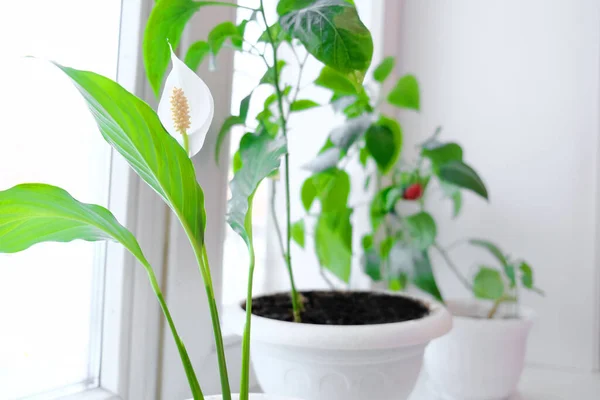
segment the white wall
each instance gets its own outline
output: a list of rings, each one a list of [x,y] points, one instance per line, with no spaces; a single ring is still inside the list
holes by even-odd
[[[433,207],[439,217],[440,241],[447,244],[459,238],[477,236],[493,239],[516,256],[523,256],[536,268],[538,285],[546,291],[546,298],[526,294],[522,301],[537,310],[540,315],[531,338],[528,358],[531,363],[588,370],[599,367],[598,296],[600,275],[596,258],[597,242],[598,123],[599,101],[600,2],[593,0],[405,0],[400,8],[395,0],[388,0],[389,9],[396,13],[391,20],[397,22],[399,35],[387,50],[400,56],[402,71],[416,73],[422,87],[422,113],[401,115],[406,143],[416,143],[431,134],[435,126],[442,125],[444,138],[464,144],[466,158],[483,176],[490,191],[490,206],[474,196],[467,196],[462,216],[453,223],[449,217],[449,204],[437,202]],[[435,266],[446,296],[464,294],[439,259]],[[457,250],[456,259],[466,272],[472,272],[476,261],[487,261],[483,253]]]

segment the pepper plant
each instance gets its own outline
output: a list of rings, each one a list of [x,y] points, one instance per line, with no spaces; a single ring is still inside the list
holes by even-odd
[[[339,77],[343,78],[342,84],[349,85],[346,90],[355,93],[363,91],[363,79],[372,59],[373,47],[371,34],[360,19],[353,0],[280,0],[276,5],[277,19],[269,22],[263,0],[255,8],[222,1],[160,0],[153,9],[146,28],[144,40],[144,55],[146,71],[152,87],[158,92],[167,67],[169,55],[169,44],[177,49],[183,31],[192,16],[210,6],[235,7],[251,11],[251,16],[237,25],[231,22],[218,23],[205,38],[194,43],[185,52],[185,62],[194,71],[204,60],[212,60],[225,48],[254,55],[264,62],[265,72],[259,84],[270,88],[272,93],[266,100],[262,110],[253,121],[248,112],[254,89],[240,103],[239,113],[226,119],[218,135],[215,154],[218,161],[222,146],[231,128],[235,126],[243,126],[247,133],[242,139],[233,161],[237,181],[240,166],[255,162],[252,158],[260,156],[263,150],[285,142],[289,133],[289,119],[291,114],[320,106],[316,101],[302,97],[301,80],[308,57],[312,57],[325,65],[324,73],[316,83],[325,86],[335,86]],[[289,276],[294,320],[300,323],[302,305],[295,286],[291,253],[291,243],[295,228],[291,223],[290,164],[291,153],[283,150],[283,184],[285,188],[286,211],[283,234],[278,219],[273,209],[273,215],[283,257]],[[285,85],[281,78],[282,70],[293,63],[297,65],[297,85]],[[257,24],[263,32],[257,44],[247,42],[244,38],[245,28],[250,24]],[[239,218],[234,225],[237,231],[243,230],[242,235],[247,243],[251,244],[250,221],[244,225]],[[279,51],[284,47],[290,49],[293,56],[286,60],[282,59]],[[251,264],[255,256],[250,252]]]
[[[420,111],[420,95],[418,81],[412,74],[400,78],[389,93],[382,93],[382,86],[394,70],[395,58],[387,57],[374,71],[372,76],[375,87],[366,86],[357,92],[350,90],[352,84],[337,73],[335,86],[325,86],[332,91],[332,105],[346,116],[346,122],[331,132],[319,155],[305,167],[314,173],[304,182],[301,198],[308,216],[295,224],[295,239],[300,246],[304,246],[306,220],[316,220],[314,235],[315,248],[321,266],[345,283],[349,283],[353,257],[359,252],[365,273],[375,282],[383,281],[390,290],[402,290],[411,283],[443,302],[434,274],[430,259],[431,252],[437,252],[465,287],[478,298],[494,300],[494,306],[490,312],[490,318],[494,316],[501,302],[517,302],[518,274],[523,287],[541,292],[533,287],[533,271],[524,261],[513,262],[491,242],[482,240],[471,240],[470,244],[487,249],[500,263],[504,272],[482,266],[471,284],[452,260],[447,249],[437,241],[437,224],[427,209],[426,197],[431,193],[440,192],[451,202],[455,219],[461,211],[463,192],[470,191],[484,199],[488,200],[488,191],[481,177],[464,159],[463,149],[458,143],[441,141],[441,127],[427,140],[418,146],[417,162],[410,163],[402,155],[402,127],[396,119],[381,112],[381,105],[385,102],[397,108]],[[365,204],[350,205],[348,201],[351,188],[347,166],[353,160],[361,164],[365,173],[363,188],[374,194],[367,205],[370,218],[370,231],[362,237],[362,249],[356,251],[352,246],[353,227],[351,221],[351,215]],[[315,202],[320,202],[320,208],[316,213],[311,211]],[[322,75],[335,73],[324,68]]]

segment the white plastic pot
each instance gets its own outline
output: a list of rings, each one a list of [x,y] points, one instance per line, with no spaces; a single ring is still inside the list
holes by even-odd
[[[483,308],[481,303],[470,300],[455,300],[447,302],[448,307],[454,315],[454,325],[452,331],[447,335],[431,342],[425,353],[425,367],[430,387],[442,400],[495,400],[506,399],[516,392],[517,386],[523,370],[528,335],[533,322],[534,314],[531,310],[521,307],[515,318],[486,319],[469,317],[487,315],[481,310],[489,310],[489,305]]]
[[[294,397],[305,400],[406,400],[413,390],[421,369],[425,347],[432,339],[442,336],[450,330],[452,325],[451,317],[444,307],[436,303],[418,298],[430,309],[430,314],[418,320],[397,323],[355,326],[339,326],[304,324],[279,321],[257,316],[252,317],[251,354],[254,370],[262,390],[267,394]],[[245,312],[239,305],[226,312],[227,325],[239,335],[243,333]]]

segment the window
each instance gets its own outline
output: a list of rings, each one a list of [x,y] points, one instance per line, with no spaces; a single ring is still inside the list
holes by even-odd
[[[80,95],[66,77],[45,59],[51,59],[67,65],[94,71],[115,79],[117,70],[121,0],[59,0],[51,2],[44,0],[33,0],[26,2],[11,2],[0,15],[0,35],[7,40],[3,40],[3,59],[0,69],[3,90],[0,102],[0,119],[2,123],[0,138],[0,191],[22,182],[43,182],[63,187],[81,201],[107,205],[111,157],[110,149],[98,133],[95,123]],[[99,381],[102,322],[102,303],[105,244],[75,242],[68,245],[52,243],[38,245],[25,252],[12,255],[0,255],[0,314],[3,320],[0,335],[0,399],[28,398],[35,395],[41,398],[53,398],[69,392],[97,386]],[[22,58],[32,54],[40,59]]]

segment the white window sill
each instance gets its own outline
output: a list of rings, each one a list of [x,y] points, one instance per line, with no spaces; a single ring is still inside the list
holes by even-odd
[[[62,397],[60,397],[60,400],[120,400],[121,398],[113,393],[110,392],[103,389],[93,389],[71,395]]]
[[[588,373],[551,369],[547,369],[536,367],[527,367],[521,379],[519,394],[508,400],[597,400],[600,398],[600,373]],[[424,379],[421,379],[417,388],[409,400],[430,400],[436,396],[428,390]]]

